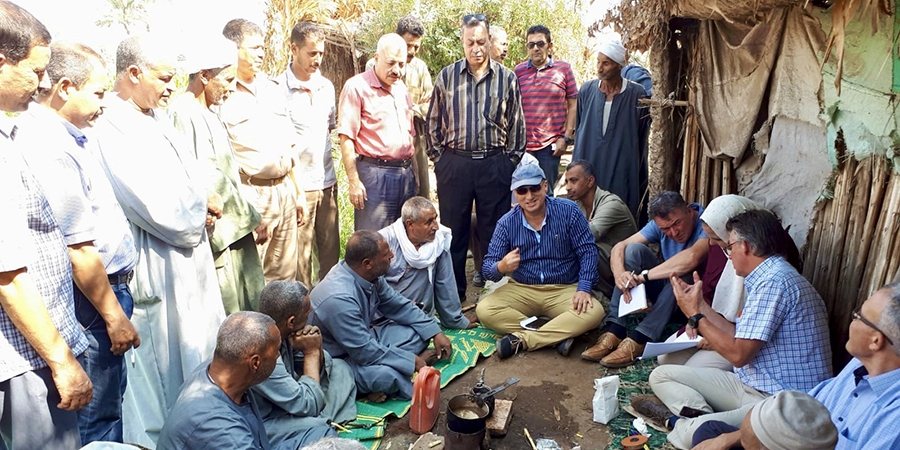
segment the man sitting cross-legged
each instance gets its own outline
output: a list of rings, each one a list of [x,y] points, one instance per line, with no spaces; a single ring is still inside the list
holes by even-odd
[[[449,251],[451,238],[450,229],[439,224],[437,212],[432,202],[423,197],[412,197],[403,204],[400,218],[392,224],[380,230],[394,256],[387,273],[383,276],[389,285],[405,297],[410,299],[427,314],[433,316],[436,311],[443,327],[459,329],[471,328],[477,325],[475,318],[464,316],[461,310],[461,303],[456,287],[451,257]]]
[[[307,288],[299,281],[272,281],[262,290],[259,300],[260,311],[274,319],[281,335],[280,357],[272,374],[267,380],[253,387],[269,439],[274,444],[285,442],[298,442],[303,445],[334,434],[327,421],[344,422],[356,418],[355,396],[356,387],[353,375],[349,367],[344,361],[334,359],[322,349],[322,337],[318,328],[307,323],[311,307]]]
[[[383,400],[385,395],[396,394],[408,399],[412,396],[411,375],[435,359],[449,358],[452,350],[451,344],[433,317],[427,315],[412,302],[392,289],[384,278],[393,255],[383,237],[377,231],[361,230],[352,234],[347,243],[344,260],[330,270],[326,276],[311,292],[313,310],[309,322],[321,330],[324,348],[335,357],[345,359],[353,371],[359,393],[370,394],[369,399]],[[434,341],[434,350],[427,350],[429,339]]]
[[[511,280],[478,303],[477,315],[485,326],[507,335],[496,342],[499,358],[506,358],[522,350],[534,350],[558,343],[558,351],[565,356],[570,352],[573,338],[597,326],[603,318],[604,309],[592,295],[591,289],[597,276],[598,253],[586,219],[575,203],[569,200],[548,197],[546,180],[540,166],[528,164],[518,167],[513,174],[511,188],[519,205],[503,216],[497,225],[481,270],[487,280],[498,281],[507,274]],[[520,322],[530,316],[547,316],[553,319],[536,331],[521,330]]]

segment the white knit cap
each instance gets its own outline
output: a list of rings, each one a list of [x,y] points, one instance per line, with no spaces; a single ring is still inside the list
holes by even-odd
[[[783,391],[755,405],[750,412],[750,422],[753,433],[764,446],[771,450],[794,450],[798,449],[813,450],[834,449],[837,441],[837,431],[832,421],[830,412],[819,401],[805,393],[796,391]]]
[[[237,63],[237,49],[236,44],[232,41],[227,39],[223,36],[216,36],[209,39],[196,41],[195,45],[184,56],[183,69],[188,74],[192,74],[197,73],[203,70],[214,69],[230,66]]]
[[[622,66],[626,66],[626,50],[625,48],[619,39],[611,36],[606,36],[599,44],[598,51]]]

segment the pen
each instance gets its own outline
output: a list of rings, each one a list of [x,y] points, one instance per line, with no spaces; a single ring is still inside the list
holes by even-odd
[[[131,350],[130,353],[130,361],[133,368],[135,367],[136,363],[136,356],[134,350]]]
[[[631,284],[631,280],[632,281],[631,279],[626,283],[625,288],[625,289],[629,289]],[[631,271],[630,273],[632,280],[635,275],[634,271]]]

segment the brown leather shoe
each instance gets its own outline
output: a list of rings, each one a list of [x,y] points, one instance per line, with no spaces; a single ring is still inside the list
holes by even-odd
[[[635,395],[631,397],[630,404],[633,409],[647,420],[651,422],[658,427],[668,430],[667,420],[672,414],[666,406],[654,395]]]
[[[597,343],[587,349],[581,354],[581,358],[590,361],[601,361],[606,356],[616,349],[622,340],[617,337],[612,332],[605,332],[598,339]]]
[[[643,352],[645,346],[636,342],[632,338],[627,338],[620,343],[616,350],[600,360],[600,364],[608,368],[620,368],[628,366],[634,363]]]

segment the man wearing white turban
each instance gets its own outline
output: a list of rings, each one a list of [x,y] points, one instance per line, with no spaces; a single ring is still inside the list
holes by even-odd
[[[239,169],[224,125],[210,108],[218,107],[234,90],[236,73],[235,44],[220,35],[199,43],[186,58],[184,70],[190,76],[186,92],[173,100],[169,110],[177,130],[182,132],[187,145],[197,160],[201,182],[216,201],[207,222],[210,244],[215,260],[216,273],[226,315],[241,310],[256,310],[257,299],[264,285],[262,266],[252,232],[260,224],[260,216],[251,204],[241,195]]]
[[[641,85],[622,78],[621,71],[626,62],[626,51],[620,41],[609,38],[600,43],[597,59],[597,78],[585,83],[578,93],[576,127],[573,160],[586,160],[594,166],[597,186],[617,195],[625,202],[640,225],[646,222],[645,208],[640,201],[647,186],[647,152],[646,143],[649,126],[649,113],[646,107],[640,107],[638,100],[647,97],[647,93]]]

